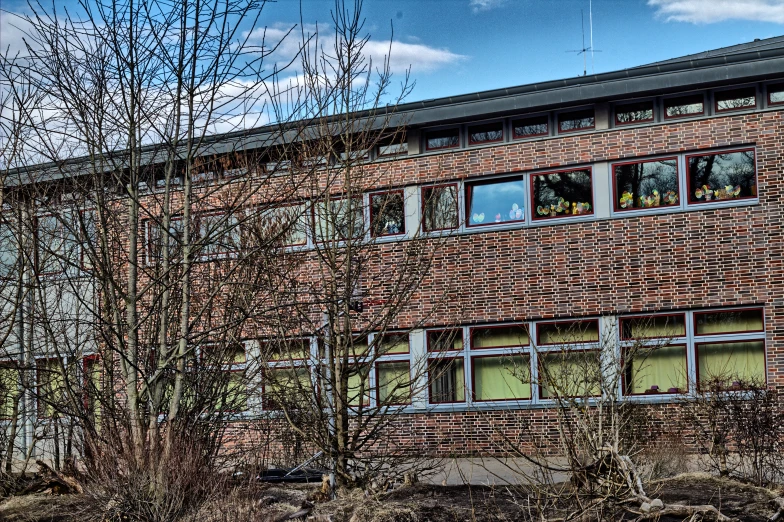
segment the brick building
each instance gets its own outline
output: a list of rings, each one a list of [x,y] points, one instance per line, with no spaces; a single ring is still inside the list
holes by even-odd
[[[405,140],[390,141],[366,153],[381,174],[362,194],[367,237],[391,258],[412,236],[438,238],[437,271],[423,282],[416,295],[423,302],[434,301],[446,285],[460,290],[461,306],[443,316],[422,317],[416,302],[402,313],[396,326],[409,329],[386,354],[375,359],[368,377],[368,404],[383,403],[386,385],[406,373],[419,381],[413,396],[405,399],[394,439],[417,441],[446,454],[494,451],[488,433],[504,426],[518,435],[533,425],[546,432],[553,416],[554,394],[594,394],[591,382],[574,383],[560,390],[544,376],[584,367],[623,360],[626,348],[650,345],[644,364],[629,364],[615,393],[663,409],[710,379],[722,379],[729,390],[753,381],[784,390],[784,305],[781,294],[784,289],[784,186],[780,181],[784,135],[784,37],[777,37],[619,71],[399,105],[394,117],[405,125]],[[290,237],[288,247],[306,252],[319,238],[318,209],[303,213],[315,232]],[[263,395],[240,414],[252,420],[272,409]],[[249,362],[261,343],[249,339],[244,346]],[[318,357],[318,344],[313,340],[303,348]],[[271,361],[270,367],[289,367],[288,361]],[[146,229],[148,249],[155,230]],[[427,372],[413,371],[422,360]]]

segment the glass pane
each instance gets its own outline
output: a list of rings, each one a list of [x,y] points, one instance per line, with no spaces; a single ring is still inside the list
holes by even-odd
[[[0,249],[0,278],[14,278],[18,259],[18,243],[11,227],[4,223],[0,223],[0,245],[3,245]]]
[[[769,104],[784,104],[784,85],[778,85],[774,86],[769,86],[768,88]]]
[[[639,122],[650,121],[654,119],[653,110],[653,102],[641,102],[643,103],[630,104],[618,106],[616,108],[616,122],[620,124]]]
[[[446,186],[423,188],[423,227],[425,231],[452,229],[458,227],[457,189],[456,185],[450,185]]]
[[[374,237],[399,234],[405,233],[405,223],[404,196],[403,192],[391,192],[387,193],[370,195],[371,211],[371,231]]]
[[[64,400],[63,394],[64,386],[64,378],[61,365],[57,359],[37,360],[37,385],[38,415],[44,417],[51,417],[55,414],[57,405],[62,405]]]
[[[203,345],[201,348],[201,356],[203,364],[216,366],[221,365],[234,365],[246,363],[246,355],[243,345],[231,345],[227,346],[215,345]]]
[[[359,238],[364,234],[364,223],[362,203],[360,198],[331,199],[328,204],[321,202],[317,205],[316,214],[316,225],[315,236],[318,241],[335,240],[340,241]]]
[[[295,407],[299,401],[308,399],[312,397],[313,389],[309,371],[307,367],[288,368],[270,368],[265,371],[264,378],[264,409],[271,410],[282,409],[282,406]]]
[[[468,131],[469,137],[469,143],[474,144],[479,144],[489,142],[503,141],[503,123],[500,122],[469,127]]]
[[[295,339],[277,342],[262,343],[260,347],[262,360],[278,361],[309,359],[310,355],[310,341],[307,339]]]
[[[407,142],[401,143],[385,145],[379,146],[378,151],[379,156],[383,156],[406,155],[408,152],[408,144]]]
[[[700,203],[753,197],[757,195],[755,168],[755,151],[741,151],[688,157],[689,181],[690,192],[689,197],[689,203]]]
[[[756,106],[756,89],[742,89],[740,90],[724,91],[715,93],[716,105],[717,111],[736,110],[746,108],[752,108]]]
[[[685,320],[683,315],[664,315],[662,316],[656,316],[625,318],[621,319],[621,333],[622,339],[663,338],[681,337],[685,335]]]
[[[407,353],[409,352],[409,337],[407,333],[401,334],[390,334],[384,335],[377,345],[377,350],[379,355]]]
[[[96,213],[91,211],[82,212],[83,226],[84,228],[83,233],[84,237],[81,252],[81,264],[83,268],[88,270],[93,268],[93,251],[97,250],[97,247],[90,248],[88,245],[96,245],[97,241],[96,226]]]
[[[427,150],[457,147],[459,146],[459,129],[450,129],[442,131],[428,132],[427,135],[426,146]]]
[[[702,95],[698,95],[694,96],[684,97],[665,100],[665,117],[674,117],[703,114],[704,110],[704,99]]]
[[[599,352],[574,352],[562,351],[540,354],[540,363],[539,380],[542,398],[598,396],[601,392],[601,374]]]
[[[654,208],[662,206],[673,206],[679,203],[677,160],[672,159],[616,165],[614,167],[616,198],[616,210],[627,210],[637,208]]]
[[[598,321],[567,321],[569,322],[549,323],[544,323],[537,325],[538,336],[539,344],[566,344],[586,342],[598,342],[599,338],[598,327]]]
[[[569,113],[563,113],[558,115],[559,127],[560,132],[594,128],[595,124],[595,118],[593,109]]]
[[[524,325],[516,325],[518,326],[478,328],[472,329],[472,348],[518,347],[529,345],[529,337],[527,329]]]
[[[706,313],[695,313],[695,334],[700,335],[752,332],[759,332],[763,331],[763,311],[759,309],[753,309],[751,310],[737,310]]]
[[[514,138],[522,138],[545,135],[548,134],[548,120],[547,116],[538,117],[516,120],[512,122],[513,132]]]
[[[508,222],[524,221],[525,185],[523,179],[491,183],[476,184],[469,187],[470,199],[470,225],[477,225]]]
[[[465,387],[464,364],[463,359],[449,359],[447,360],[429,360],[428,365],[429,389],[429,399],[431,403],[444,403],[465,402]]]
[[[520,355],[516,356],[482,357],[472,358],[472,364],[474,376],[473,382],[474,386],[473,392],[476,401],[501,400],[522,400],[531,398],[530,369],[530,360],[528,356]]]
[[[432,352],[448,351],[453,350],[463,350],[462,330],[447,330],[445,331],[434,331],[428,332],[428,350]]]
[[[753,341],[749,342],[734,342],[697,344],[699,381],[701,386],[737,387],[750,384],[761,385],[765,384],[765,349],[763,341]]]
[[[664,346],[651,349],[638,349],[631,357],[625,368],[626,389],[627,393],[636,394],[671,393],[681,393],[687,390],[687,362],[686,347],[682,345],[676,346]]]
[[[38,218],[37,229],[37,241],[39,269],[41,273],[48,274],[61,272],[63,268],[61,261],[61,256],[63,255],[64,245],[63,231],[58,220],[55,216],[42,216]]]
[[[240,247],[240,232],[237,217],[233,215],[217,214],[203,215],[197,217],[196,221],[198,229],[199,238],[202,242],[201,255],[212,255],[229,253],[238,251]]]
[[[238,412],[247,410],[248,390],[245,381],[243,372],[227,372],[226,390],[222,397],[220,408],[225,411]]]
[[[408,360],[398,362],[386,362],[377,364],[378,376],[378,399],[380,404],[409,404],[411,401],[411,392],[410,369]]]
[[[306,225],[307,219],[305,205],[298,205],[296,206],[290,206],[265,209],[260,211],[257,222],[258,234],[262,242],[270,241],[275,242],[279,241],[282,246],[302,245],[306,243]]]
[[[0,419],[7,419],[12,418],[14,398],[18,392],[18,383],[17,385],[18,374],[15,369],[7,366],[0,366]]]
[[[370,401],[370,393],[368,373],[369,369],[369,365],[355,365],[349,370],[348,383],[348,403],[352,406],[360,406],[360,400],[362,405],[369,405]]]
[[[535,209],[535,218],[540,219],[577,215],[592,214],[592,187],[591,174],[589,170],[579,170],[574,171],[537,175],[533,175],[533,202]]]

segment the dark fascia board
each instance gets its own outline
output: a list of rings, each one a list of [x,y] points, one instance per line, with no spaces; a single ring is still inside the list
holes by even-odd
[[[655,64],[605,73],[409,103],[355,113],[355,119],[377,119],[376,127],[423,127],[453,123],[470,118],[488,118],[516,113],[542,111],[591,104],[615,98],[651,96],[686,88],[699,89],[757,81],[784,78],[784,45],[777,48]],[[218,154],[262,148],[297,139],[303,126],[302,121],[284,124],[265,126],[257,129],[208,137],[203,143],[202,154]],[[5,186],[29,181],[37,170],[36,179],[56,179],[66,173],[76,172],[79,164],[84,164],[87,158],[74,158],[58,164],[43,164],[10,171]],[[144,149],[146,160],[154,163],[162,146],[152,145]],[[341,115],[319,121],[338,122]],[[68,169],[61,169],[64,164],[70,165]],[[362,124],[367,129],[373,125]],[[41,177],[41,171],[49,174]]]

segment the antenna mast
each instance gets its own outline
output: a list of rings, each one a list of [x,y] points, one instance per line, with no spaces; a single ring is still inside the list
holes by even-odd
[[[594,50],[592,43],[592,13],[589,13],[591,24],[590,35],[591,45],[587,47],[585,45],[584,18],[584,10],[581,9],[581,17],[582,39],[582,48],[575,50],[569,50],[565,52],[573,52],[578,54],[583,54],[584,62],[584,70],[583,75],[586,76],[587,74],[587,52],[591,50],[592,62],[592,73],[593,71],[593,52],[602,52],[599,50]],[[592,8],[591,4],[588,5]]]
[[[589,48],[591,49],[592,65],[592,74],[595,74],[594,63],[593,37],[592,24],[592,0],[589,0],[589,24],[590,44]]]

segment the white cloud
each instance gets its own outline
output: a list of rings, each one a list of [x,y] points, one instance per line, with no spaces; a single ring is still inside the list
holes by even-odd
[[[506,3],[506,0],[470,0],[469,5],[474,13],[491,10],[500,7]]]
[[[366,45],[365,51],[375,64],[380,64],[386,55],[390,55],[390,70],[394,73],[401,73],[410,67],[413,72],[429,72],[444,66],[451,65],[466,57],[453,53],[446,49],[441,49],[421,44],[407,43],[392,40],[391,47],[388,41],[369,40]]]
[[[648,0],[648,5],[657,9],[656,14],[670,21],[697,23],[712,23],[735,19],[779,23],[784,24],[784,0]]]

